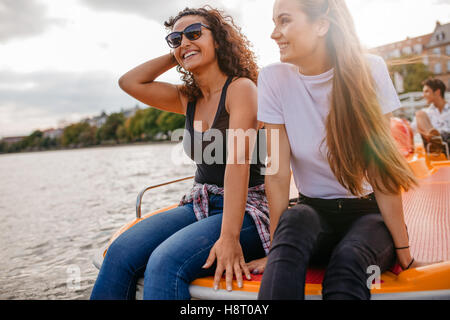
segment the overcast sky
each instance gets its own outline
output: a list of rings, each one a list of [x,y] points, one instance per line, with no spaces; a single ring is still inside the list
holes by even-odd
[[[187,6],[199,6],[207,3],[224,9],[232,15],[252,43],[259,59],[258,63],[261,67],[279,60],[278,49],[270,38],[273,26],[272,19],[273,0],[112,0],[0,0],[0,137],[30,134],[33,130],[53,127],[98,114],[103,110],[109,113],[133,107],[138,103],[121,91],[116,82],[122,74],[141,63],[168,52],[168,48],[164,40],[166,33],[163,23],[167,18]],[[346,0],[354,17],[359,36],[365,46],[372,47],[433,32],[437,19],[444,23],[450,22],[450,0]],[[166,81],[180,82],[176,71],[172,71],[160,78]]]

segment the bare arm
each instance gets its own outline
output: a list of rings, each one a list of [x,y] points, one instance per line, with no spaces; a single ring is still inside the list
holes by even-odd
[[[258,125],[257,116],[257,95],[256,86],[248,79],[240,78],[230,85],[227,97],[227,104],[230,115],[228,139],[227,143],[228,157],[224,180],[224,207],[221,234],[219,239],[211,250],[205,268],[209,268],[217,257],[217,265],[214,283],[216,289],[224,271],[226,272],[226,281],[227,289],[231,290],[232,277],[235,273],[239,286],[242,287],[242,270],[249,279],[250,274],[246,266],[239,240],[245,211],[248,193],[249,175],[250,164],[255,143]],[[236,132],[237,139],[233,136],[232,129]],[[244,138],[247,132],[249,139]]]
[[[284,125],[266,124],[267,138],[267,150],[268,160],[265,182],[266,195],[268,200],[270,220],[270,236],[272,241],[280,218],[282,214],[289,206],[290,183],[291,178],[290,163],[290,157],[291,153],[290,146],[285,127]],[[249,262],[247,266],[252,273],[263,273],[265,269],[267,261],[267,257]]]
[[[376,189],[374,190],[376,199],[385,223],[393,239],[395,248],[408,248],[396,251],[399,262],[403,269],[407,268],[413,259],[409,248],[409,241],[404,216],[401,193],[394,195],[390,195],[382,192],[382,191]]]
[[[291,153],[290,146],[286,130],[284,125],[280,125],[266,124],[267,136],[267,143],[269,163],[268,164],[268,171],[272,168],[276,170],[274,172],[270,172],[265,178],[266,192],[269,206],[270,218],[270,230],[271,240],[272,240],[281,215],[288,207],[289,203],[290,183],[291,178],[290,163],[290,157]],[[280,139],[277,139],[277,134]]]
[[[413,260],[415,261],[411,264],[413,257],[409,248],[409,242],[407,229],[405,224],[401,193],[397,194],[387,194],[374,188],[375,196],[385,223],[393,239],[395,248],[405,248],[407,249],[396,250],[398,260],[402,268],[405,269],[409,266],[413,268],[424,266],[431,264]]]
[[[249,175],[251,156],[255,144],[257,124],[255,107],[257,106],[256,95],[254,85],[246,83],[239,86],[249,88],[246,90],[230,90],[229,102],[230,118],[229,127],[230,131],[235,129],[236,135],[229,133],[227,142],[228,156],[224,184],[224,214],[221,235],[225,237],[231,237],[238,241],[241,228],[247,200],[248,193]],[[245,133],[250,133],[249,139],[245,139]]]
[[[148,105],[164,111],[182,114],[186,113],[187,98],[181,94],[177,85],[155,81],[159,76],[178,65],[177,61],[172,54],[167,54],[151,60],[142,64],[123,75],[119,80],[119,86],[126,92],[138,100]]]
[[[399,262],[403,269],[407,268],[410,264],[413,258],[409,246],[409,239],[404,216],[401,192],[397,194],[387,194],[380,190],[374,188],[374,193],[384,221],[393,239],[395,248],[405,248],[407,249],[396,250],[396,252]],[[389,126],[389,122],[393,115],[392,113],[385,114],[386,121]],[[423,263],[416,262],[411,265],[411,267],[415,267]]]

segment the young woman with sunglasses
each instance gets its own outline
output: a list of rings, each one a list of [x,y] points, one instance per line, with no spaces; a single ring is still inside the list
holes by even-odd
[[[264,68],[260,73],[258,83],[258,120],[264,122],[268,133],[268,157],[278,162],[278,174],[266,176],[266,190],[269,203],[271,236],[273,240],[268,258],[252,262],[250,268],[264,271],[258,299],[304,299],[306,270],[310,264],[326,266],[322,294],[323,299],[370,299],[369,266],[378,266],[381,273],[393,266],[396,257],[404,270],[421,265],[411,255],[402,206],[401,189],[408,190],[417,184],[406,162],[398,151],[390,135],[388,117],[400,104],[383,60],[376,56],[364,54],[356,33],[351,16],[344,0],[275,0],[273,12],[275,27],[272,36],[280,48],[281,62]],[[298,204],[288,210],[289,196],[290,166],[300,195]],[[271,154],[273,142],[278,144],[279,154]],[[275,133],[279,136],[279,140],[271,141]]]
[[[214,285],[217,290],[222,275],[226,273],[226,290],[232,290],[232,278],[236,277],[238,285],[242,287],[243,275],[251,277],[245,262],[265,256],[269,245],[269,223],[267,202],[264,189],[264,179],[261,174],[262,162],[250,163],[255,137],[241,149],[234,148],[227,159],[226,152],[230,146],[226,132],[230,129],[257,130],[257,66],[247,40],[229,17],[214,9],[205,7],[200,9],[186,9],[164,24],[172,31],[166,39],[173,51],[143,64],[125,74],[119,81],[121,88],[132,96],[146,104],[162,110],[186,115],[186,127],[184,141],[185,151],[192,159],[196,159],[193,146],[200,143],[202,151],[209,146],[207,135],[214,130],[223,134],[224,161],[207,165],[203,159],[198,160],[194,188],[185,195],[177,208],[151,217],[137,224],[114,241],[108,250],[91,296],[92,299],[134,299],[137,279],[144,276],[144,299],[190,299],[189,284],[198,277],[214,275]],[[162,74],[175,67],[182,74],[183,84],[177,85],[155,81]]]

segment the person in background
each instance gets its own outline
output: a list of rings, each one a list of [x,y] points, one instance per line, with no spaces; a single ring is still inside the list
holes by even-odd
[[[450,106],[445,99],[446,86],[441,80],[431,78],[423,82],[423,96],[429,106],[426,108],[417,112],[414,120],[411,126],[414,131],[420,133],[424,141],[425,147],[426,149],[428,144],[431,144],[431,152],[441,151],[443,142],[450,144]]]
[[[409,123],[406,119],[396,117],[392,117],[390,123],[391,132],[393,137],[396,142],[400,152],[406,158],[413,154],[415,150],[414,143],[414,134],[412,129]]]

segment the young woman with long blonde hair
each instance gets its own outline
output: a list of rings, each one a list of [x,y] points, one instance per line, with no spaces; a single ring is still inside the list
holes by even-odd
[[[416,181],[406,162],[397,149],[390,133],[388,120],[392,111],[401,106],[383,60],[376,56],[364,54],[356,33],[351,16],[344,0],[275,0],[273,12],[275,27],[272,37],[280,47],[281,62],[264,68],[260,73],[258,83],[258,120],[264,122],[268,133],[268,156],[272,163],[278,161],[278,172],[265,178],[269,207],[272,244],[268,258],[249,263],[250,270],[265,270],[259,294],[259,299],[303,299],[306,271],[310,263],[327,265],[322,292],[324,299],[370,299],[370,287],[367,283],[369,266],[379,266],[381,273],[394,265],[396,257],[404,270],[420,265],[411,255],[402,206],[401,190],[407,190],[416,185]],[[291,170],[300,194],[299,203],[288,210]],[[276,130],[280,141],[272,141]],[[271,149],[279,150],[278,154],[272,154]]]

